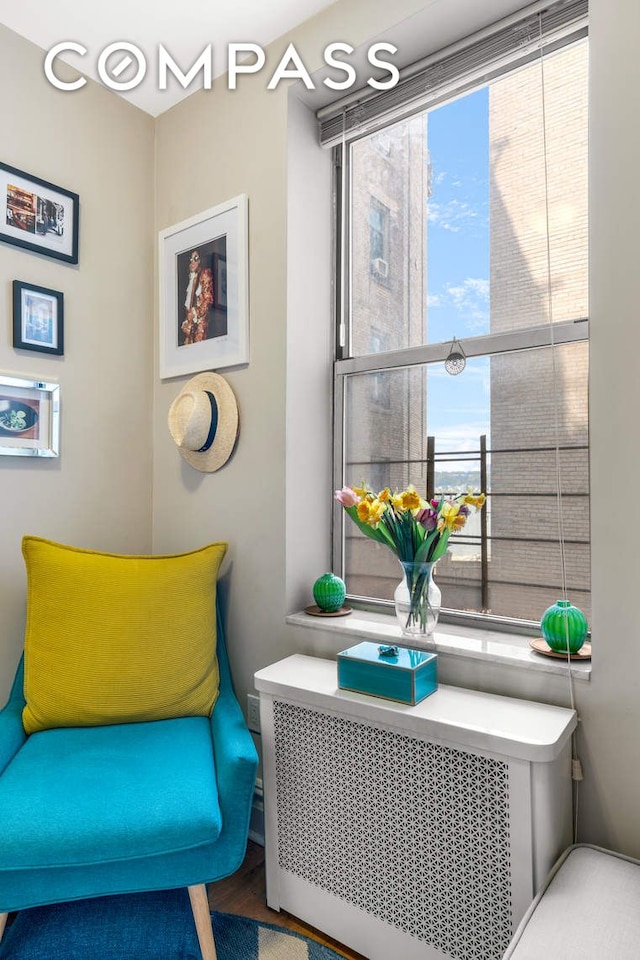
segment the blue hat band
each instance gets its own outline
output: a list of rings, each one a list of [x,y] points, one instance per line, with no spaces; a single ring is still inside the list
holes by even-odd
[[[205,391],[205,392],[209,398],[211,406],[211,422],[208,435],[202,447],[197,452],[206,452],[212,445],[217,431],[218,421],[218,406],[214,395],[209,391]]]

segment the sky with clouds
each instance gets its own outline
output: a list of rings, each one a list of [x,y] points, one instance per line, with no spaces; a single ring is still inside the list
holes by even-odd
[[[427,256],[428,310],[427,329],[429,342],[438,342],[457,337],[474,336],[489,332],[489,150],[488,89],[485,88],[434,110],[428,114],[427,131],[431,178],[431,193],[427,205]]]
[[[486,88],[429,112],[427,128],[431,173],[431,194],[427,206],[427,332],[429,342],[439,342],[489,333],[489,147],[488,92]],[[486,357],[467,361],[466,369],[456,377],[449,376],[440,364],[430,367],[428,375],[429,433],[436,436],[437,449],[441,451],[478,449],[478,436],[489,433],[490,423],[489,392],[489,362]],[[461,464],[459,469],[475,469],[477,464]]]

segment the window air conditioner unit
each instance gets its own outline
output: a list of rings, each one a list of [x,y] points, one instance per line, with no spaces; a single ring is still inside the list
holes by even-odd
[[[387,278],[388,274],[388,262],[381,258],[377,258],[372,261],[372,270],[375,275],[382,278]]]

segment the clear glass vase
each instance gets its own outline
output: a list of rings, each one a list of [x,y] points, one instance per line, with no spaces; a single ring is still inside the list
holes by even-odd
[[[441,591],[433,579],[433,575],[436,564],[431,562],[416,563],[400,561],[403,572],[403,578],[394,592],[394,600],[396,616],[401,627],[403,635],[407,637],[427,639],[432,637],[437,623],[441,607]]]

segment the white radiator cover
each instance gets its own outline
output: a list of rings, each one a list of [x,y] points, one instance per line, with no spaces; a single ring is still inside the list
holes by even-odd
[[[266,835],[267,903],[276,910],[285,909],[372,960],[500,960],[522,915],[556,857],[571,840],[570,735],[576,724],[574,711],[444,686],[415,707],[337,689],[336,662],[296,655],[256,673],[255,682],[260,695]]]

